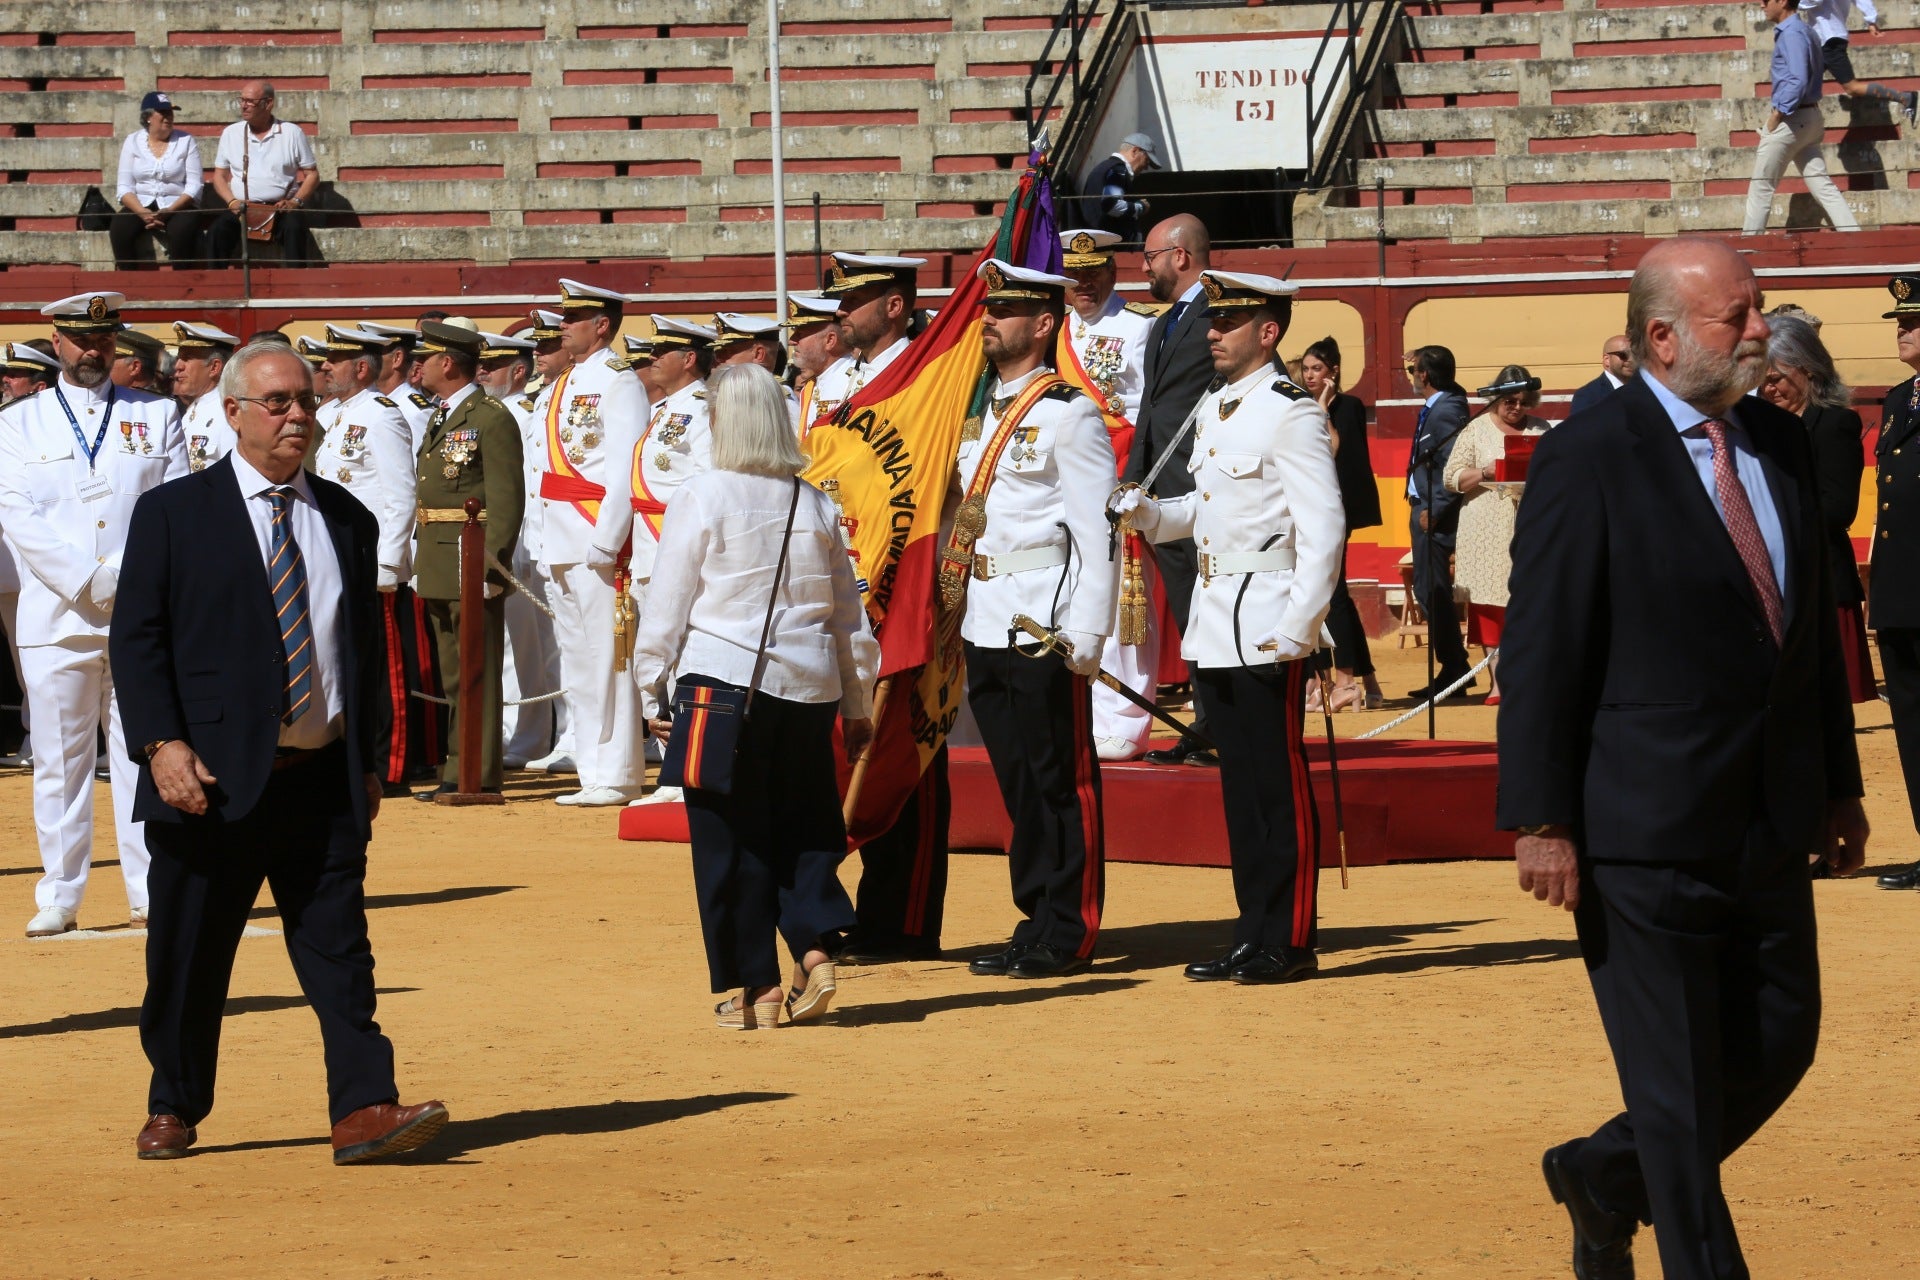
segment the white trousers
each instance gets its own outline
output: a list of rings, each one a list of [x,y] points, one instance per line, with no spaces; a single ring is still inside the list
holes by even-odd
[[[543,756],[560,743],[566,716],[565,698],[515,705],[511,703],[562,688],[560,660],[552,622],[536,603],[518,591],[511,591],[505,599],[505,648],[502,675],[503,705],[503,754],[507,758],[533,760]],[[544,600],[554,594],[543,568],[521,560],[513,566],[516,577]]]
[[[22,673],[35,730],[33,807],[45,874],[36,886],[36,906],[78,912],[84,893],[93,849],[93,812],[97,730],[105,723],[120,866],[131,909],[146,909],[148,856],[142,824],[131,819],[137,772],[128,755],[109,670],[106,636],[75,637],[57,644],[25,646],[20,649]]]
[[[1136,693],[1153,702],[1157,691],[1157,672],[1160,636],[1150,613],[1146,640],[1138,646],[1122,645],[1119,640],[1118,607],[1117,602],[1115,623],[1104,644],[1101,661],[1101,667]],[[1091,685],[1093,735],[1096,739],[1111,738],[1130,742],[1136,752],[1144,750],[1156,722],[1143,710],[1100,682],[1096,681]],[[1142,567],[1150,600],[1153,568],[1151,560],[1143,559]]]
[[[642,785],[642,769],[635,748],[640,728],[634,682],[623,673],[616,679],[614,669],[612,570],[598,570],[583,564],[549,566],[549,602],[555,611],[554,630],[581,788],[608,787],[637,792]]]
[[[17,622],[19,599],[19,591],[0,592],[0,625],[4,626],[8,641],[10,660],[23,690],[26,686],[20,660],[20,648],[17,637]],[[20,756],[32,758],[31,714],[23,695],[23,704],[20,715],[25,733],[19,751]]]
[[[1777,184],[1790,162],[1798,169],[1809,191],[1824,210],[1836,231],[1858,231],[1858,224],[1837,187],[1829,177],[1822,151],[1824,127],[1818,106],[1802,106],[1773,130],[1760,133],[1745,214],[1743,235],[1760,234],[1766,227]]]

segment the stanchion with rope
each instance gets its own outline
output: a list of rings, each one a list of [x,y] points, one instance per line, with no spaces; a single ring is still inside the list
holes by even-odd
[[[457,712],[461,752],[456,791],[435,795],[435,803],[448,806],[503,805],[504,795],[481,791],[482,718],[486,636],[484,612],[485,564],[484,530],[481,523],[482,503],[478,497],[469,497],[462,506],[467,518],[459,535],[461,612],[458,641],[460,659]]]

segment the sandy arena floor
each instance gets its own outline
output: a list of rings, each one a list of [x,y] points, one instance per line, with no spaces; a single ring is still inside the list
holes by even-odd
[[[1225,871],[1112,867],[1101,956],[1092,974],[1045,985],[971,978],[963,959],[1006,936],[1012,922],[1001,858],[955,857],[945,939],[957,962],[844,971],[831,1025],[749,1037],[712,1028],[685,849],[618,843],[611,812],[557,809],[547,783],[522,776],[506,809],[450,811],[393,801],[379,823],[368,890],[385,1028],[396,1043],[406,1099],[443,1098],[456,1123],[411,1163],[337,1169],[330,1164],[318,1033],[275,936],[243,941],[228,1011],[220,1101],[191,1160],[139,1164],[130,1148],[143,1117],[146,1070],[137,1039],[143,945],[123,929],[44,943],[21,938],[37,873],[25,776],[1,776],[0,1115],[7,1172],[0,1184],[0,1273],[38,1277],[438,1276],[1229,1277],[1551,1277],[1567,1275],[1568,1224],[1539,1182],[1538,1153],[1615,1110],[1618,1093],[1567,918],[1517,893],[1509,864],[1418,865],[1322,875],[1323,977],[1283,989],[1195,988],[1178,967],[1220,945],[1232,898]],[[1756,1275],[1879,1279],[1920,1272],[1915,936],[1920,896],[1880,892],[1866,879],[1820,885],[1828,1015],[1819,1063],[1782,1115],[1727,1166],[1728,1189]],[[1882,705],[1861,709],[1878,867],[1918,855]],[[97,871],[81,927],[124,921],[124,893],[112,864]],[[1442,735],[1488,736],[1493,711],[1443,710]],[[1417,654],[1385,650],[1389,693],[1416,685]],[[1659,1274],[1651,1239],[1641,1238],[1641,1275]],[[1343,734],[1384,718],[1343,716]]]

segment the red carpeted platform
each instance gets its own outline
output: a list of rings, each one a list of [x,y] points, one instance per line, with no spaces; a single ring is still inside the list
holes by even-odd
[[[1399,861],[1451,860],[1511,857],[1512,836],[1494,830],[1496,763],[1494,743],[1384,739],[1339,744],[1349,865],[1376,865]],[[1129,763],[1101,766],[1108,859],[1177,865],[1226,866],[1228,853],[1217,770]],[[953,811],[950,832],[953,849],[1003,850],[1010,826],[983,749],[962,749],[951,752]],[[619,832],[622,839],[683,842],[689,837],[682,805],[629,807],[621,812]],[[1321,865],[1338,865],[1326,744],[1311,744],[1312,773],[1322,821]]]

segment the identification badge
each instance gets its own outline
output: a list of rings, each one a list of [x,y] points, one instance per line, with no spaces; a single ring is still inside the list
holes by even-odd
[[[78,481],[77,488],[79,499],[84,502],[93,502],[110,496],[113,492],[111,484],[105,476],[91,472]]]

